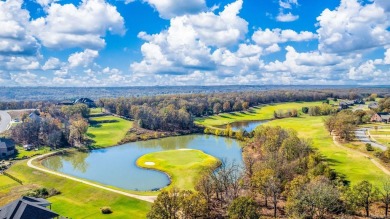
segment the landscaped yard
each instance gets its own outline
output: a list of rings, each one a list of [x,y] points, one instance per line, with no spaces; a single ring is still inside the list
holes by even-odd
[[[322,102],[293,102],[289,103],[283,103],[271,105],[267,105],[259,107],[255,107],[250,110],[246,112],[240,112],[224,113],[214,116],[203,118],[197,118],[195,123],[205,126],[216,126],[223,125],[234,122],[238,121],[265,120],[273,119],[274,111],[281,110],[287,110],[294,109],[298,110],[299,114],[302,114],[302,107],[318,106],[322,104]]]
[[[126,134],[132,126],[133,122],[116,117],[112,116],[102,116],[100,117],[92,117],[89,119],[91,124],[88,130],[87,135],[94,143],[91,145],[95,148],[102,148],[116,145],[124,138]]]
[[[172,183],[168,188],[178,187],[179,189],[194,190],[195,185],[197,180],[199,180],[204,172],[207,170],[216,168],[219,164],[219,160],[214,157],[204,153],[198,150],[171,150],[169,151],[164,151],[147,154],[141,157],[137,161],[137,165],[143,167],[157,170],[162,171],[166,173],[170,176]]]
[[[20,159],[32,157],[32,156],[44,154],[49,152],[50,150],[50,148],[48,147],[39,147],[38,150],[33,149],[33,150],[26,151],[22,146],[16,146],[17,153],[15,154],[13,158]]]
[[[29,190],[44,187],[58,189],[62,194],[49,198],[49,201],[53,203],[52,209],[61,215],[71,218],[128,218],[130,214],[134,218],[145,218],[150,208],[151,204],[147,202],[142,201],[114,193],[90,186],[67,179],[31,169],[26,165],[26,161],[21,161],[10,168],[7,172],[12,175],[23,181],[23,185],[13,184],[15,186],[5,187],[12,182],[2,176],[0,176],[0,206],[1,206],[19,197],[24,194]],[[114,213],[110,215],[102,215],[99,209],[104,206],[110,206]],[[3,184],[5,188],[1,187]]]

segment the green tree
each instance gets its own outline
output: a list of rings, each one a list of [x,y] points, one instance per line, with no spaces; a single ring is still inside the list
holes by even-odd
[[[176,189],[174,189],[170,191],[164,191],[159,194],[156,200],[153,204],[151,210],[147,215],[147,218],[154,219],[177,219],[179,218],[180,200],[179,191]]]
[[[390,202],[390,178],[388,178],[384,180],[383,185],[383,189],[381,191],[380,199],[385,206],[385,218],[388,218],[388,214]]]
[[[258,219],[259,215],[257,209],[257,205],[256,203],[252,198],[248,197],[240,197],[233,200],[233,201],[230,206],[229,205],[228,212],[229,218],[236,219]]]
[[[378,200],[378,189],[371,184],[370,182],[366,181],[361,181],[361,182],[354,186],[353,185],[352,191],[352,195],[349,197],[352,198],[352,203],[357,207],[362,207],[365,209],[366,215],[368,218],[370,215],[370,207],[372,203]]]
[[[340,195],[338,189],[332,185],[332,184],[327,178],[323,177],[318,177],[307,184],[300,187],[295,187],[296,191],[292,191],[290,196],[288,197],[287,206],[288,214],[293,217],[306,218],[325,218],[330,213],[334,212],[339,209],[341,204],[340,199]]]

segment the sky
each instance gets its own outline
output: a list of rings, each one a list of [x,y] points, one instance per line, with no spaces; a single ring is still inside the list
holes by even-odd
[[[191,0],[0,0],[0,86],[120,86],[237,85],[390,85],[390,0]]]

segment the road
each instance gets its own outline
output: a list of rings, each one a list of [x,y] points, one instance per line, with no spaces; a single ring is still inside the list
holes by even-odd
[[[49,156],[54,153],[58,153],[57,152],[53,152],[53,153],[46,154],[34,157],[29,160],[28,159],[27,165],[32,168],[47,173],[65,178],[82,183],[88,185],[98,188],[102,189],[119,194],[130,197],[145,201],[152,203],[157,199],[157,196],[145,196],[133,194],[118,190],[110,188],[97,184],[77,178],[63,174],[43,168],[38,167],[31,163],[35,160],[43,159],[45,157]]]
[[[378,148],[384,151],[387,150],[387,147],[381,144],[374,142],[368,137],[366,133],[367,133],[368,129],[366,128],[360,128],[355,131],[355,135],[358,140],[365,143],[370,143],[373,147]]]
[[[0,119],[1,117],[0,124],[0,133],[4,132],[4,131],[8,130],[9,126],[11,122],[11,116],[5,111],[0,111]]]

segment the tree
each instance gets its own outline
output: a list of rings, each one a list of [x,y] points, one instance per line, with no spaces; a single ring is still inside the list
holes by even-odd
[[[180,191],[179,196],[180,205],[180,209],[181,213],[182,213],[181,218],[186,219],[194,219],[202,217],[206,215],[207,211],[207,201],[200,195],[191,191],[185,191],[187,190],[183,191]]]
[[[180,204],[179,192],[176,188],[168,192],[166,191],[161,192],[157,197],[156,201],[154,202],[150,211],[147,215],[147,218],[154,219],[178,219],[179,217],[178,212],[179,214]]]
[[[248,102],[244,102],[242,103],[242,107],[244,110],[248,110],[249,108],[249,103]]]
[[[331,136],[332,131],[336,128],[335,127],[337,119],[337,117],[333,116],[329,117],[328,117],[324,119],[324,122],[325,126]]]
[[[304,218],[326,218],[326,215],[330,213],[335,212],[339,209],[341,204],[340,199],[340,195],[337,188],[333,186],[331,182],[325,177],[321,176],[321,177],[316,178],[309,183],[300,187],[294,188],[299,191],[292,191],[290,196],[288,197],[287,206],[288,212],[291,216],[295,217]]]
[[[222,105],[220,103],[216,103],[215,105],[214,103],[213,110],[214,114],[219,114],[220,113],[222,109]]]
[[[366,213],[366,217],[369,217],[370,213],[370,205],[378,199],[378,189],[373,186],[370,182],[366,181],[362,181],[356,185],[352,188],[352,194],[351,199],[352,197],[352,203],[354,203],[356,207],[364,207]]]
[[[241,102],[235,102],[233,106],[233,111],[241,111],[243,109],[242,106]]]
[[[89,126],[87,121],[81,117],[74,117],[76,118],[72,118],[70,122],[70,128],[69,139],[73,146],[74,145],[78,145],[83,143],[84,141],[84,136],[88,129],[88,125]]]
[[[257,205],[255,201],[252,198],[248,197],[239,197],[233,201],[229,207],[228,212],[229,218],[236,219],[258,219],[259,215],[257,211]]]
[[[231,107],[230,102],[229,103],[228,101],[224,103],[223,106],[223,110],[224,112],[228,112],[231,111]]]
[[[381,199],[380,199],[385,206],[385,218],[388,218],[388,214],[390,201],[390,178],[387,178],[383,183],[383,188],[381,192]]]
[[[306,114],[308,113],[309,109],[308,107],[302,107],[302,112]]]

